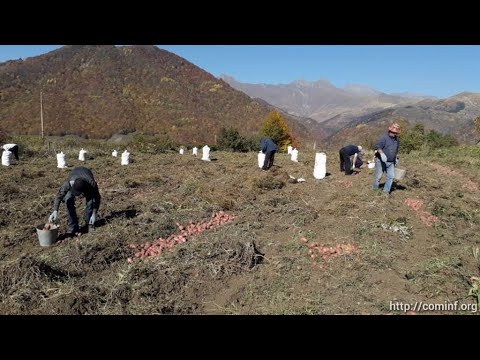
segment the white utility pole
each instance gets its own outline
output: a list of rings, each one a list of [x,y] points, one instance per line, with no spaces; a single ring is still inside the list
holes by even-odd
[[[41,115],[41,135],[43,139],[44,137],[44,132],[43,115],[43,101],[42,92],[40,92],[40,101]]]

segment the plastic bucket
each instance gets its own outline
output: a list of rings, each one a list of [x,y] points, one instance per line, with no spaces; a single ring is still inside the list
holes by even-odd
[[[394,179],[397,180],[402,180],[404,178],[406,174],[406,170],[405,169],[395,168]]]
[[[45,230],[43,229],[44,225],[40,225],[36,228],[40,246],[45,247],[47,247],[53,245],[56,241],[58,237],[58,225],[52,225],[52,228],[49,230]]]

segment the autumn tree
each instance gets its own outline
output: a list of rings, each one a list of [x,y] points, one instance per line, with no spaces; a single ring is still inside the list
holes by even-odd
[[[288,126],[283,117],[279,112],[273,110],[267,117],[263,125],[262,131],[262,135],[269,137],[274,141],[282,152],[286,151],[288,146],[292,145],[294,138],[289,129]]]

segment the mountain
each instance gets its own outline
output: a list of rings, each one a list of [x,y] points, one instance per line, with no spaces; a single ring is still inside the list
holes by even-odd
[[[253,99],[179,56],[154,46],[79,46],[66,46],[40,56],[0,63],[0,125],[13,134],[40,134],[40,93],[42,93],[45,134],[50,135],[74,134],[94,138],[107,138],[115,134],[135,132],[166,135],[179,142],[195,144],[213,143],[214,136],[221,127],[236,127],[243,135],[251,135],[258,132],[266,115],[276,108],[262,101]],[[313,120],[303,119],[293,116],[286,116],[287,123],[292,127],[300,140],[322,132]]]
[[[349,118],[344,127],[329,138],[330,144],[340,145],[354,141],[357,142],[370,143],[386,130],[390,122],[399,120],[406,125],[423,124],[427,130],[434,130],[446,134],[450,134],[456,137],[461,143],[475,143],[475,137],[473,120],[480,115],[480,94],[464,92],[446,99],[436,100],[426,99],[411,105],[404,106],[400,106],[375,112],[362,116]],[[328,126],[330,122],[334,123],[338,123],[338,119],[331,119],[323,124]]]
[[[382,93],[374,89],[364,85],[362,85],[351,84],[346,86],[343,89],[348,92],[361,96],[377,96],[381,94],[383,94]]]
[[[400,105],[414,104],[427,98],[422,96],[391,95],[380,92],[363,85],[348,85],[344,88],[337,88],[328,81],[322,80],[313,82],[303,81],[295,81],[289,84],[251,84],[238,82],[231,76],[223,75],[219,77],[235,88],[254,98],[260,98],[288,112],[297,116],[312,118],[325,126],[329,133],[333,134],[347,124],[352,118]]]

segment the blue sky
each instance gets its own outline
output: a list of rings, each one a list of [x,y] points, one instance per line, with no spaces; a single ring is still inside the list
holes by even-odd
[[[348,84],[362,84],[387,93],[407,92],[442,97],[448,97],[464,91],[480,92],[480,46],[476,45],[427,46],[421,45],[397,45],[393,46],[377,45],[328,46],[322,45],[158,45],[159,47],[175,53],[216,76],[227,74],[242,82],[275,84],[291,82],[295,80],[327,80],[337,87],[343,87]],[[60,47],[53,45],[0,45],[0,62],[39,55]]]

